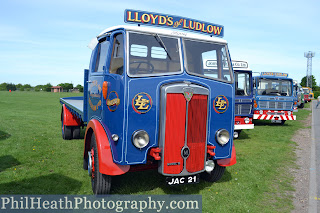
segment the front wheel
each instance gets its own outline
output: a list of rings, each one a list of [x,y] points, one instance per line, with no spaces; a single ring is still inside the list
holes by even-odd
[[[111,183],[111,176],[103,174],[99,172],[99,161],[95,136],[93,132],[91,139],[90,150],[88,153],[88,171],[91,178],[91,182],[92,188],[94,194],[108,194],[110,193]]]
[[[217,164],[217,161],[214,161],[215,165],[213,170],[212,171],[208,173],[209,172],[205,171],[202,173],[201,174],[201,178],[209,182],[215,182],[219,180],[220,180],[223,175],[225,171],[225,167],[221,166]]]

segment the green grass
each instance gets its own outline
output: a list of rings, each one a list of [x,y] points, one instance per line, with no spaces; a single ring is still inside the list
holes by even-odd
[[[293,177],[289,172],[289,167],[297,167],[294,161],[296,157],[294,151],[296,144],[290,140],[295,132],[300,128],[305,128],[299,120],[305,120],[311,111],[300,109],[297,115],[298,121],[288,121],[282,126],[263,121],[256,122],[254,130],[244,130],[235,142],[237,153],[237,164],[227,168],[223,178],[216,183],[209,183],[202,181],[198,184],[179,187],[168,187],[165,183],[165,178],[155,171],[150,171],[131,173],[113,178],[112,187],[112,194],[201,194],[203,202],[203,212],[289,212],[293,209],[292,198],[289,192],[294,190],[292,185]],[[63,93],[59,94],[40,92],[0,92],[0,194],[92,194],[90,180],[86,170],[82,170],[83,139],[78,140],[64,141],[61,136],[60,112],[61,108],[59,101],[60,97],[72,96],[76,94]]]

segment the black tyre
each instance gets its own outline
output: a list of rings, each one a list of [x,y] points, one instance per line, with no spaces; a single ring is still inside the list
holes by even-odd
[[[91,141],[90,149],[91,151],[91,156],[89,156],[89,158],[91,157],[92,159],[92,165],[93,169],[92,170],[91,179],[92,189],[94,194],[108,194],[110,193],[111,183],[111,176],[106,175],[99,172],[99,164],[97,148],[95,136],[96,135],[92,134]]]
[[[76,126],[74,127],[73,128],[72,132],[73,136],[73,139],[80,139],[80,126]]]
[[[64,124],[63,117],[61,121],[62,123],[62,136],[64,140],[71,140],[72,138],[72,127],[69,126],[65,126]]]
[[[72,138],[72,128],[69,126],[67,126],[63,125],[62,130],[62,135],[64,140],[71,140]]]
[[[62,134],[62,138],[65,140],[71,140],[72,138],[72,127],[64,125],[64,112],[62,108],[61,117],[61,122]]]
[[[225,167],[221,166],[217,164],[217,161],[214,161],[215,165],[214,170],[209,173],[205,171],[202,173],[201,174],[201,178],[209,182],[215,182],[219,180],[220,180],[223,175],[225,171]]]
[[[304,108],[304,103],[302,103],[299,108]]]
[[[280,125],[284,125],[285,124],[285,120],[282,120]]]

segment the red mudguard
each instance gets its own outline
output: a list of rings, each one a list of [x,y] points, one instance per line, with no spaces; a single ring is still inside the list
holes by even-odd
[[[81,121],[77,116],[73,115],[65,105],[64,103],[62,107],[63,115],[62,114],[63,118],[63,125],[68,126],[79,126],[81,125]]]
[[[234,165],[235,163],[236,165],[236,152],[234,144],[233,143],[232,150],[231,158],[223,159],[218,159],[217,161],[218,165],[225,167]]]
[[[96,142],[97,144],[99,164],[99,172],[103,174],[112,176],[121,175],[129,171],[130,167],[129,165],[120,165],[113,162],[113,157],[111,151],[110,144],[106,133],[104,129],[99,121],[95,119],[92,119],[87,126],[85,137],[85,148],[84,157],[87,158],[89,147],[90,149],[91,135],[95,133]]]

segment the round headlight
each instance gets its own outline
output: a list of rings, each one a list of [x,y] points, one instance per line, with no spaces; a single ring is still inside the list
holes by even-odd
[[[217,131],[216,134],[216,138],[219,144],[220,143],[222,145],[224,145],[229,142],[230,138],[230,136],[229,132],[225,129],[221,129]]]
[[[291,115],[291,111],[288,111],[288,115],[290,116]]]
[[[244,120],[245,123],[248,124],[250,120],[247,116]]]
[[[262,115],[263,114],[263,110],[260,110],[260,114]]]
[[[149,141],[149,136],[147,132],[143,130],[138,130],[134,132],[132,137],[132,141],[134,145],[135,146],[140,149],[141,149],[148,145]]]
[[[213,160],[209,160],[207,161],[206,162],[205,168],[206,172],[208,172],[209,173],[214,170],[215,164]]]

